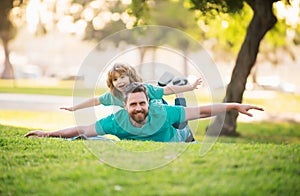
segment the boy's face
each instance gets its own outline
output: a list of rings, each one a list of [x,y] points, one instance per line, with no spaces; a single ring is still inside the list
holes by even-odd
[[[123,93],[124,92],[124,88],[130,84],[130,80],[128,76],[124,74],[121,75],[120,73],[116,72],[115,71],[114,76],[112,79],[113,86],[119,91]]]
[[[127,100],[124,106],[127,111],[129,115],[132,120],[139,124],[141,124],[145,123],[146,118],[148,115],[148,110],[149,104],[146,95],[142,92],[137,92],[135,93],[129,93],[128,96]]]

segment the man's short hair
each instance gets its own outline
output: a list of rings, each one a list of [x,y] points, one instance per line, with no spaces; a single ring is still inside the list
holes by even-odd
[[[128,94],[131,93],[143,92],[145,95],[148,101],[148,94],[146,86],[141,83],[137,82],[134,82],[125,87],[124,92],[124,101],[127,102]]]

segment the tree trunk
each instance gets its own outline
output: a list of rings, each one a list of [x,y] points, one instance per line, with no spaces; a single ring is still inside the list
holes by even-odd
[[[252,76],[252,81],[255,86],[258,84],[257,81],[257,71],[258,73],[257,69],[258,71],[258,66],[255,66],[255,64],[252,68],[251,74]]]
[[[142,67],[144,60],[146,52],[146,48],[145,47],[141,47],[139,48],[140,54],[140,66],[138,68],[138,73],[142,73],[142,68],[144,67]]]
[[[155,78],[155,73],[156,67],[157,65],[156,64],[156,60],[157,52],[156,54],[157,50],[157,47],[153,46],[155,47],[152,47],[152,64],[153,66],[151,72],[151,76],[152,74],[151,78]]]
[[[1,37],[3,44],[5,58],[4,61],[4,68],[2,73],[1,76],[2,79],[14,79],[14,70],[10,61],[10,57],[9,55],[10,53],[8,47],[9,40],[7,39],[3,36],[1,36]]]
[[[2,40],[5,58],[4,61],[4,66],[3,71],[1,75],[1,78],[6,79],[13,79],[14,77],[14,73],[13,68],[10,62],[8,45],[9,41],[10,40],[14,37],[15,33],[13,30],[13,26],[9,19],[9,15],[10,11],[13,7],[13,5],[14,1],[10,0],[2,0],[0,4],[0,39]],[[22,4],[22,1],[18,2]]]
[[[223,101],[226,102],[236,102],[241,103],[247,79],[250,73],[252,67],[254,66],[259,48],[260,43],[266,33],[274,26],[277,21],[272,10],[273,0],[247,0],[246,2],[250,5],[253,10],[254,14],[252,19],[247,29],[246,36],[238,55],[235,66],[232,73],[231,80],[227,88],[225,97]],[[236,130],[236,122],[238,115],[238,111],[228,111],[225,116],[225,120],[221,116],[217,116],[215,120],[207,129],[209,135],[237,135]]]
[[[179,47],[180,47],[182,51],[184,56],[183,57],[184,62],[183,63],[183,74],[186,78],[188,75],[188,59],[186,57],[188,56],[189,42],[185,39],[181,39],[183,40],[179,40]]]

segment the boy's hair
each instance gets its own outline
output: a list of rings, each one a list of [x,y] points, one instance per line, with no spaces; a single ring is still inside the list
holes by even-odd
[[[124,100],[126,104],[128,97],[128,95],[131,93],[143,92],[145,95],[148,101],[148,94],[146,86],[141,83],[137,82],[134,82],[130,84],[126,87],[125,86],[124,93]]]
[[[113,82],[113,81],[115,78],[116,73],[120,74],[121,75],[125,75],[129,77],[130,83],[135,82],[142,82],[142,78],[138,75],[136,71],[131,65],[124,63],[115,63],[113,67],[108,71],[107,80],[106,82],[111,94],[117,97],[122,97],[122,94],[114,87]]]

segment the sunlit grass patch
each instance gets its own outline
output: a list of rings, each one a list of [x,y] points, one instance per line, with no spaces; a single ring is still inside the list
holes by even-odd
[[[64,112],[65,111],[57,112],[44,112],[36,111],[4,110],[0,110],[0,124],[15,125],[13,126],[25,127],[33,129],[57,129],[62,128],[66,126],[70,126],[75,124],[74,117],[72,113]]]
[[[67,96],[73,96],[75,87],[75,81],[71,80],[45,79],[20,79],[16,80],[0,80],[0,93],[12,93],[33,94],[52,95]],[[83,94],[83,95],[87,93],[90,94],[90,92],[94,92],[95,90],[95,94],[101,94],[107,90],[108,89],[102,88],[94,88],[90,87],[90,88],[84,86],[80,88],[78,88],[78,86],[82,86],[81,85],[77,85],[76,92],[75,91],[76,96]]]

